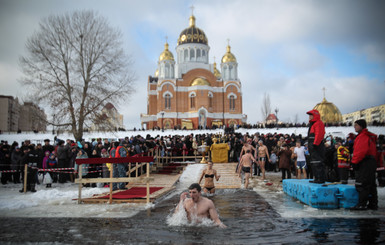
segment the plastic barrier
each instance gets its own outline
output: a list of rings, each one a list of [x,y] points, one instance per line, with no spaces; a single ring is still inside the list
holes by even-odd
[[[327,183],[326,182],[327,186],[323,186],[320,184],[309,183],[309,179],[284,179],[283,182],[283,191],[290,196],[295,198],[306,204],[315,208],[326,209],[346,208],[350,208],[354,206],[358,203],[358,194],[354,186],[350,185],[335,184]]]

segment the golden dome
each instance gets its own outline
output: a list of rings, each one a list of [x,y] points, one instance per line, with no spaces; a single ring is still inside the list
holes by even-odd
[[[164,50],[159,57],[159,61],[168,60],[174,60],[173,54],[168,50],[169,45],[168,45],[167,41],[165,44],[165,48]]]
[[[157,68],[154,75],[154,77],[158,77],[159,75],[159,70]]]
[[[204,32],[200,29],[195,26],[195,18],[192,14],[189,19],[189,27],[183,30],[180,35],[178,39],[178,45],[184,44],[187,43],[197,43],[208,44],[208,41],[206,36]]]
[[[205,78],[199,77],[197,78],[196,78],[192,81],[191,86],[196,86],[200,85],[201,86],[205,85],[210,86],[210,84]]]
[[[217,79],[221,78],[221,73],[217,70],[216,66],[216,62],[214,62],[214,74]]]
[[[315,109],[319,111],[321,116],[321,120],[325,123],[337,123],[342,122],[342,115],[338,108],[333,104],[334,103],[329,102],[324,98],[322,102],[317,104],[313,109]]]
[[[225,55],[222,58],[222,63],[232,62],[236,62],[236,60],[235,56],[231,53],[231,48],[229,44],[227,47],[227,51]]]

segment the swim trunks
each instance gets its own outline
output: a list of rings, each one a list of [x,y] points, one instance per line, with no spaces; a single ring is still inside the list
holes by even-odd
[[[246,173],[250,173],[250,167],[242,167],[242,170]]]
[[[307,169],[306,162],[307,161],[297,161],[297,169]]]

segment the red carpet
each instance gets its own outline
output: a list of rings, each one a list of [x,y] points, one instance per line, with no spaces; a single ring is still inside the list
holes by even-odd
[[[133,187],[133,188],[123,191],[121,191],[117,193],[113,193],[112,198],[115,199],[127,199],[138,198],[142,198],[146,197],[146,187]],[[150,187],[150,194],[151,194],[161,189],[163,189],[163,187]],[[109,198],[109,195],[105,195],[107,196],[98,197],[101,198]]]
[[[164,166],[160,171],[159,169],[158,174],[171,174],[176,173],[174,172],[178,169],[177,168],[181,166],[181,163],[171,163],[167,166]]]

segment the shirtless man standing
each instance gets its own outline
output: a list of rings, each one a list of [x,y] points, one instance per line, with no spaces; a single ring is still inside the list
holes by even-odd
[[[243,155],[240,161],[240,165],[238,169],[238,173],[240,178],[241,176],[241,172],[242,170],[245,174],[245,188],[248,189],[249,179],[252,174],[252,162],[257,160],[253,157],[250,150],[247,150],[245,155]]]
[[[220,220],[214,204],[211,200],[205,197],[201,196],[201,186],[197,183],[192,183],[189,188],[189,192],[183,192],[180,197],[180,202],[177,207],[175,212],[177,212],[182,204],[187,214],[187,217],[190,222],[193,221],[199,223],[204,218],[209,218],[214,221],[216,225],[222,228],[227,228]],[[190,198],[187,197],[188,193],[190,196]]]
[[[248,149],[251,153],[252,151],[256,152],[256,149],[251,145],[252,141],[252,139],[251,138],[247,138],[247,140],[245,141],[243,146],[239,157],[239,161],[240,161],[244,153],[245,155]],[[237,167],[236,172],[239,172],[240,166],[240,164],[238,164]]]
[[[266,157],[269,162],[270,160],[268,149],[264,144],[263,146],[263,141],[261,140],[259,141],[258,142],[259,146],[258,149],[258,163],[261,169],[262,173],[262,180],[265,180],[265,167]]]

